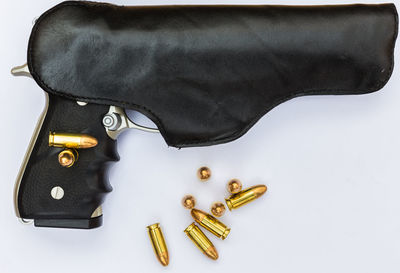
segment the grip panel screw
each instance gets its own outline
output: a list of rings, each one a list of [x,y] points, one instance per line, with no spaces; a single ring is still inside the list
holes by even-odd
[[[62,199],[64,196],[64,192],[63,188],[59,187],[61,186],[55,186],[57,187],[53,187],[51,191],[51,195],[53,199],[58,200]]]

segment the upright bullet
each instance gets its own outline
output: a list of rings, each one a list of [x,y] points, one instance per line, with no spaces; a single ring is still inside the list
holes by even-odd
[[[221,202],[217,202],[213,203],[210,210],[212,215],[216,217],[220,217],[224,215],[226,209],[224,204]]]
[[[242,184],[240,180],[236,179],[232,179],[228,182],[227,187],[228,191],[232,194],[240,192],[242,189]]]
[[[63,133],[50,132],[49,137],[49,146],[56,147],[66,148],[83,149],[88,148],[95,147],[98,143],[97,139],[89,135],[85,134],[81,134]]]
[[[184,231],[187,235],[193,242],[205,255],[214,260],[218,260],[218,253],[216,249],[212,243],[200,229],[199,227],[194,224],[196,223],[193,223],[187,227]]]
[[[191,209],[195,207],[196,203],[196,198],[195,200],[194,196],[190,195],[185,195],[183,198],[181,204],[182,202],[183,207],[187,209]]]
[[[157,258],[163,266],[167,266],[169,263],[169,258],[168,251],[162,231],[160,226],[159,223],[157,223],[147,227],[150,239],[155,253],[157,257]]]
[[[197,172],[197,175],[200,180],[201,181],[205,182],[206,181],[211,177],[211,171],[208,167],[204,166],[200,168],[199,168]]]
[[[70,167],[77,161],[78,157],[78,152],[74,149],[65,149],[59,153],[58,158],[59,164],[63,167],[69,168]]]
[[[194,220],[198,223],[203,227],[215,235],[223,240],[227,237],[230,231],[230,228],[229,228],[224,224],[211,215],[206,213],[203,211],[194,208],[194,209],[191,210],[191,214]]]
[[[229,198],[225,199],[229,210],[235,209],[244,205],[256,199],[262,195],[267,191],[267,187],[264,185],[258,185],[254,186],[234,194],[229,197]]]

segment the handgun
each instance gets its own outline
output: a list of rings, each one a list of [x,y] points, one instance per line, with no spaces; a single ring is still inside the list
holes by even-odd
[[[309,95],[353,95],[370,93],[381,89],[388,82],[393,70],[393,55],[398,29],[398,16],[394,4],[372,4],[312,6],[246,5],[169,6],[120,6],[104,3],[77,1],[68,1],[59,4],[47,11],[36,20],[29,39],[26,65],[13,68],[12,74],[32,77],[45,92],[47,99],[46,107],[39,121],[17,179],[14,196],[16,215],[25,223],[34,222],[35,226],[46,227],[91,229],[101,226],[103,217],[101,206],[107,193],[111,191],[107,173],[110,164],[119,160],[116,141],[121,132],[130,128],[161,134],[168,146],[179,148],[215,145],[235,140],[247,132],[260,118],[277,105],[295,97]],[[126,110],[135,110],[147,116],[158,127],[153,129],[135,123],[126,115]]]

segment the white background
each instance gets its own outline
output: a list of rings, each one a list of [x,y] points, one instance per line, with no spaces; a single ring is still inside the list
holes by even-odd
[[[168,148],[161,136],[132,130],[120,136],[118,148],[122,160],[114,165],[110,173],[110,180],[114,188],[104,204],[104,224],[101,228],[89,231],[37,228],[20,224],[14,215],[12,198],[14,182],[35,125],[44,105],[44,93],[32,79],[11,77],[10,67],[26,63],[26,50],[33,19],[54,5],[55,1],[2,1],[0,21],[0,55],[1,148],[0,167],[0,273],[25,272],[138,272],[240,272],[244,271],[325,273],[334,272],[400,272],[400,113],[399,70],[397,66],[391,79],[384,89],[373,94],[358,96],[318,96],[297,98],[275,108],[257,123],[245,136],[231,143],[214,147],[182,149]],[[207,233],[219,251],[220,258],[217,262],[206,258],[182,232],[192,221],[189,212],[181,207],[180,200],[185,193],[192,193],[198,198],[198,208],[207,210],[213,201],[223,200],[227,193],[225,189],[226,181],[233,177],[240,178],[246,186],[261,183],[268,185],[269,192],[260,199],[234,212],[227,212],[222,220],[233,229],[224,242]],[[170,265],[164,269],[156,260],[146,233],[146,225],[161,222],[170,252]],[[161,1],[113,0],[118,4],[200,4],[225,3],[262,4],[266,1]],[[203,184],[196,179],[195,172],[203,163],[213,170],[212,180]],[[282,1],[271,4],[320,4],[351,3],[351,1]],[[394,61],[400,61],[397,53]]]

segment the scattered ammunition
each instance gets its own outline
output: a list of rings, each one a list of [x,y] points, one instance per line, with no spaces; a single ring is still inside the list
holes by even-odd
[[[211,242],[195,223],[193,223],[187,227],[184,231],[187,235],[193,242],[205,255],[214,260],[218,260],[218,253],[216,249]]]
[[[147,227],[150,239],[155,253],[157,257],[157,258],[163,266],[167,266],[169,263],[169,258],[168,251],[164,238],[161,228],[159,224],[160,223],[156,223]]]
[[[191,195],[185,195],[182,200],[182,203],[183,207],[187,209],[191,209],[195,207],[196,203],[196,199]]]
[[[200,180],[203,181],[203,182],[208,180],[211,176],[211,171],[208,167],[202,166],[204,167],[199,168],[197,172],[197,175]]]
[[[223,240],[227,237],[230,231],[230,228],[229,228],[224,224],[211,215],[204,212],[195,208],[191,210],[191,214],[195,221],[201,225],[203,227],[215,235]]]
[[[232,179],[228,182],[227,187],[228,191],[233,194],[236,193],[240,192],[242,189],[242,184],[240,180],[236,179]]]
[[[77,161],[78,157],[78,152],[74,149],[65,149],[59,153],[58,158],[59,164],[63,167],[69,168],[70,167]]]
[[[229,210],[235,209],[248,203],[256,199],[262,195],[267,191],[267,187],[264,185],[258,185],[251,187],[240,192],[232,195],[228,198],[225,199]]]
[[[217,217],[221,217],[225,213],[226,209],[224,204],[220,202],[216,202],[212,204],[211,208],[211,212],[213,216]]]
[[[50,131],[49,138],[49,146],[56,147],[66,148],[83,149],[88,148],[95,147],[98,143],[97,139],[91,136],[84,134],[59,133],[51,132]]]

